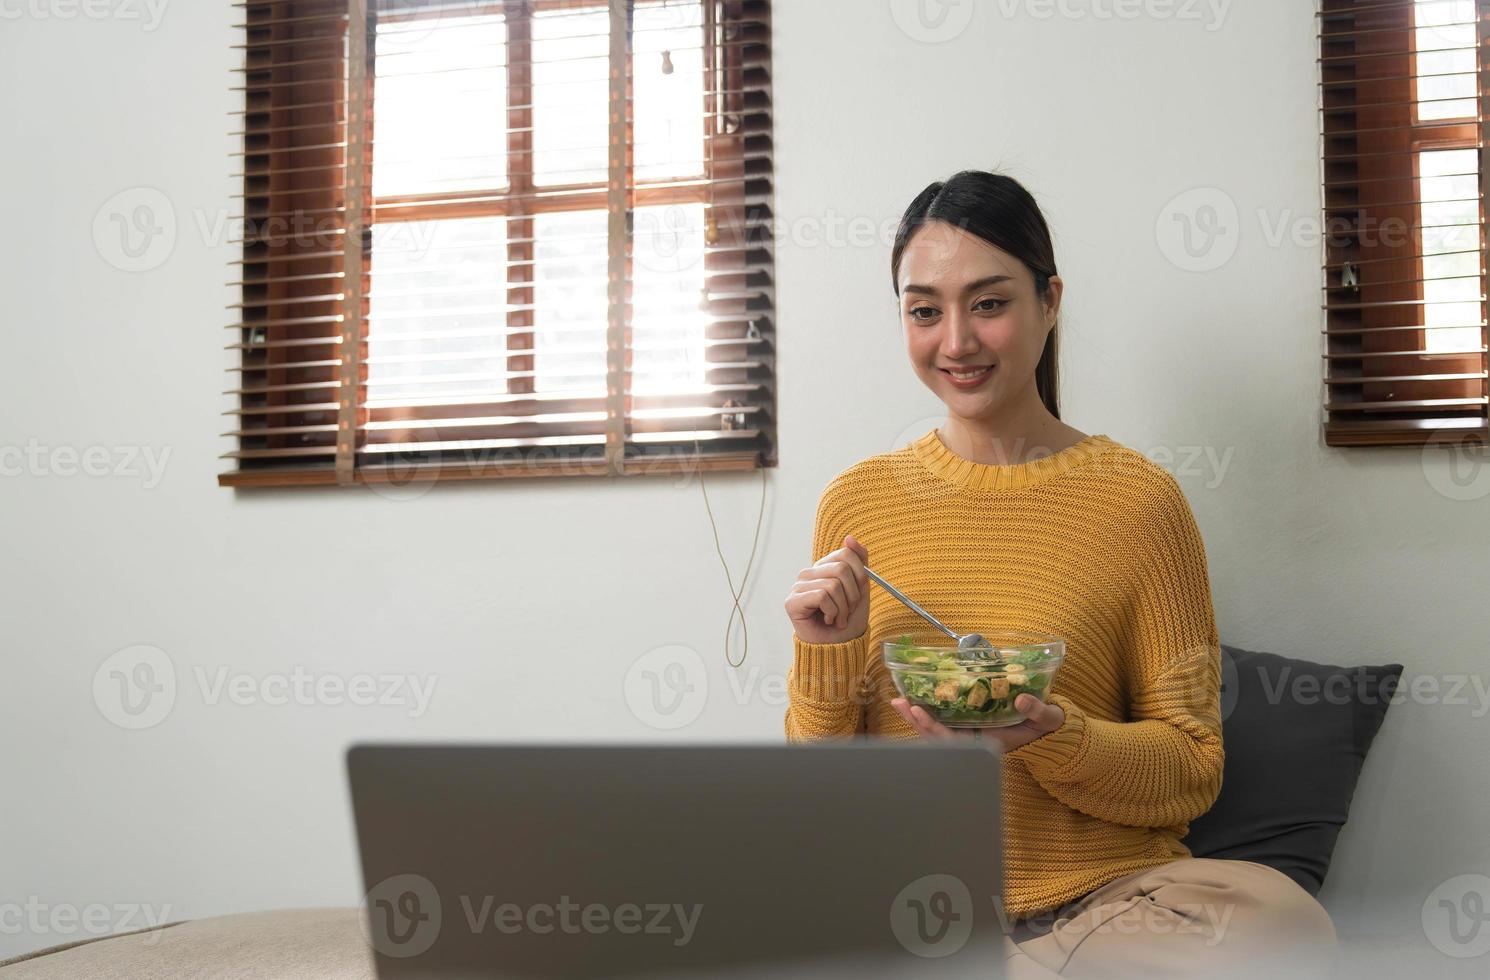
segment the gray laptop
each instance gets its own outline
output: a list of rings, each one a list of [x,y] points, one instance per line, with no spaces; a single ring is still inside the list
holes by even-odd
[[[347,760],[366,890],[369,935],[381,979],[499,977],[1002,977],[1000,759],[992,746],[858,742],[797,746],[600,746],[364,745],[351,748]]]

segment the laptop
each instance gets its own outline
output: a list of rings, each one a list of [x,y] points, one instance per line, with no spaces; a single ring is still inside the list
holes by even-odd
[[[414,978],[763,977],[1002,977],[1000,763],[996,746],[861,741],[793,746],[589,746],[357,745],[346,756],[366,893],[366,925],[380,980]]]

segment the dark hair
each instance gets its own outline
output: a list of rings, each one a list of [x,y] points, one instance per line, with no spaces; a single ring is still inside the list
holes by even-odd
[[[1054,251],[1048,226],[1035,198],[1016,180],[1003,174],[965,169],[943,182],[934,182],[917,195],[902,217],[892,250],[892,286],[899,296],[898,273],[904,250],[916,231],[924,224],[935,221],[946,223],[976,236],[1022,261],[1032,272],[1037,296],[1043,297],[1048,293],[1049,279],[1057,274]],[[1058,402],[1058,323],[1050,331],[1034,373],[1040,399],[1055,418],[1060,418]]]

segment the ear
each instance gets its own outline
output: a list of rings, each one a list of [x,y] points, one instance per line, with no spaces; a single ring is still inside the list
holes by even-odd
[[[1053,328],[1056,323],[1063,294],[1063,280],[1058,276],[1051,276],[1048,282],[1047,292],[1044,297],[1044,305],[1047,328]]]

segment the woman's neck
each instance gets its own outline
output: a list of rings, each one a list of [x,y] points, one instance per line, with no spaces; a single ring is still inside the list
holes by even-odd
[[[940,432],[943,443],[958,456],[976,463],[998,465],[1018,464],[1045,457],[1076,444],[1087,437],[1085,433],[1066,424],[1051,414],[1040,399],[1032,380],[1027,396],[996,417],[966,418],[950,413]]]

